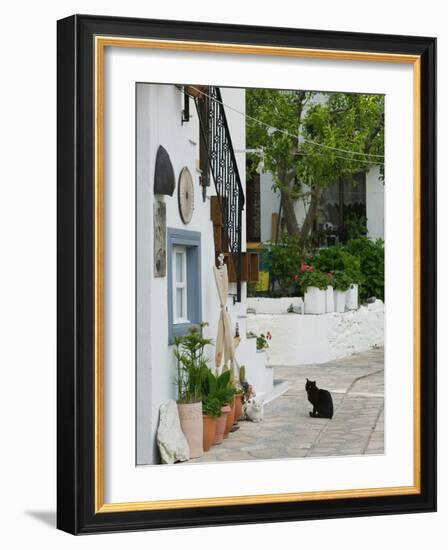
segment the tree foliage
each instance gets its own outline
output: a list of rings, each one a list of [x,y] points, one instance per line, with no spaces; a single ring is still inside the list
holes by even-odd
[[[309,237],[318,209],[323,189],[342,179],[355,182],[354,175],[362,171],[366,171],[376,162],[381,162],[384,151],[384,96],[377,95],[253,89],[246,91],[247,133],[247,147],[257,152],[249,154],[255,168],[262,160],[262,170],[272,172],[275,188],[281,192],[284,220],[288,234],[299,236],[303,245]],[[300,228],[295,215],[294,205],[300,198],[307,207],[307,214]],[[365,153],[378,156],[365,157]]]

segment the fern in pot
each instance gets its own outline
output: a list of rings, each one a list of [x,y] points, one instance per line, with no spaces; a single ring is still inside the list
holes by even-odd
[[[190,458],[196,458],[203,455],[203,427],[202,404],[202,391],[203,383],[209,372],[208,361],[204,353],[206,345],[211,344],[211,340],[203,337],[202,330],[206,323],[202,323],[199,328],[193,328],[184,336],[175,339],[174,354],[177,360],[177,374],[176,379],[178,394],[177,403],[181,428],[187,440],[190,450]]]

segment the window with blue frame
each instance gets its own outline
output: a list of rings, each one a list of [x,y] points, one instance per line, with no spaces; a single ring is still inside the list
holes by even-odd
[[[172,228],[167,228],[167,265],[168,299],[168,328],[169,344],[174,343],[174,337],[185,335],[193,326],[198,326],[202,319],[201,265],[201,234],[198,232]]]

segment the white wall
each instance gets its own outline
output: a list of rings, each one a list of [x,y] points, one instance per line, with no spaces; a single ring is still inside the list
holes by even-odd
[[[356,353],[361,353],[378,346],[384,346],[384,306],[379,300],[373,304],[362,306],[357,310],[343,313],[333,313],[318,315],[304,315],[291,313],[271,314],[254,314],[248,315],[247,323],[248,329],[257,334],[263,334],[270,330],[272,337],[266,354],[268,365],[293,366],[311,364],[321,364],[346,357]]]
[[[367,213],[366,211],[368,236],[373,239],[384,238],[384,213],[385,209],[384,198],[384,184],[380,177],[380,169],[378,166],[372,168],[367,172],[366,177]]]
[[[290,540],[304,548],[313,547],[318,536],[321,546],[338,550],[380,550],[395,546],[415,550],[440,544],[445,539],[448,516],[448,472],[443,466],[448,460],[448,442],[445,435],[448,418],[448,409],[443,404],[439,411],[439,513],[419,514],[196,529],[171,530],[74,538],[55,530],[56,421],[55,416],[56,277],[55,168],[56,79],[55,64],[56,55],[55,20],[74,13],[89,13],[261,25],[285,26],[365,32],[438,36],[438,86],[440,99],[448,96],[448,37],[444,3],[433,0],[425,1],[425,9],[415,0],[404,3],[378,0],[366,15],[366,5],[354,0],[343,0],[337,3],[321,0],[318,12],[314,3],[295,4],[287,0],[255,5],[237,0],[227,0],[225,7],[202,0],[191,3],[175,0],[156,3],[110,0],[69,0],[57,3],[38,3],[24,0],[4,5],[3,17],[7,22],[0,36],[3,81],[7,84],[0,89],[1,143],[3,153],[0,165],[0,227],[3,267],[0,273],[0,360],[3,390],[0,405],[2,424],[1,487],[0,513],[2,518],[1,543],[12,549],[39,545],[48,549],[80,549],[113,550],[129,546],[136,549],[177,547],[180,541],[183,549],[192,550],[212,544],[216,550],[228,549],[230,542],[237,540],[240,547],[262,550],[278,546],[279,540]],[[439,235],[448,235],[448,218],[442,211],[448,202],[448,185],[439,185]],[[441,238],[438,263],[441,276],[448,268],[448,251]],[[439,365],[448,365],[448,349],[440,337]],[[439,101],[439,121],[448,121],[448,103]],[[440,153],[448,150],[448,133],[441,131],[439,135]],[[448,370],[440,367],[439,388],[448,387]],[[440,312],[448,311],[448,293],[440,293]],[[440,182],[448,181],[448,166],[440,162]],[[447,331],[446,317],[440,315],[440,336]]]
[[[366,174],[366,208],[368,236],[374,239],[380,238],[384,238],[384,184],[380,177],[380,172],[379,167],[372,167]],[[272,213],[278,213],[280,202],[280,193],[273,189],[273,175],[269,172],[260,174],[260,196],[261,218],[261,240],[264,242],[271,240],[271,225]],[[304,220],[306,215],[306,211],[304,200],[298,200],[295,205],[295,210],[297,221],[300,227]]]

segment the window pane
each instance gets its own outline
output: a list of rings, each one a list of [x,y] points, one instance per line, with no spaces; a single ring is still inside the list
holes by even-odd
[[[184,264],[183,266],[184,258],[184,254],[181,252],[176,252],[176,282],[183,282]]]
[[[180,319],[185,317],[184,310],[184,294],[185,290],[182,288],[177,288],[176,291],[176,316],[179,320]]]

